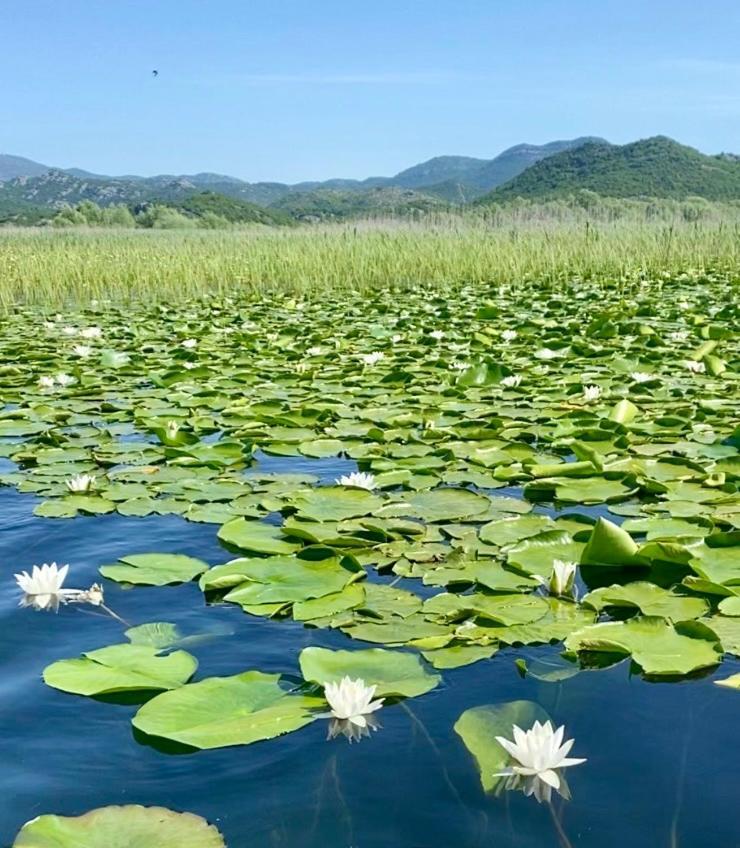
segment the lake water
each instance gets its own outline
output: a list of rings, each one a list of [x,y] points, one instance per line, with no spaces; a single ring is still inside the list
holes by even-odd
[[[33,517],[34,497],[0,489],[0,614],[2,621],[0,696],[0,845],[9,846],[23,823],[42,813],[77,815],[103,805],[139,803],[195,812],[219,826],[230,848],[396,848],[541,848],[560,845],[606,848],[731,848],[740,844],[738,820],[738,693],[713,685],[712,676],[725,677],[740,670],[740,662],[728,656],[716,674],[675,683],[652,683],[631,675],[629,662],[550,683],[519,675],[513,660],[558,655],[558,646],[501,651],[490,660],[443,673],[444,684],[428,694],[381,710],[382,730],[353,746],[341,737],[328,743],[324,720],[277,739],[248,746],[190,753],[154,747],[134,734],[130,720],[138,706],[69,695],[43,685],[41,672],[50,662],[125,640],[120,622],[81,608],[69,607],[52,616],[21,609],[12,573],[42,562],[72,563],[75,587],[95,582],[99,566],[136,551],[182,552],[215,564],[231,558],[216,540],[217,525],[189,523],[176,517],[138,519],[111,515],[58,521]],[[336,632],[247,616],[234,604],[206,606],[197,584],[128,590],[107,581],[106,602],[131,625],[155,621],[175,622],[186,635],[207,633],[211,637],[188,649],[201,663],[195,680],[252,669],[296,674],[298,653],[308,645],[349,648],[369,647]],[[495,798],[484,796],[473,760],[452,728],[457,717],[469,707],[515,699],[535,700],[576,739],[573,754],[589,761],[568,774],[573,800],[553,805],[562,823],[556,826],[549,807],[514,791]],[[353,463],[264,459],[262,469],[316,471],[326,481],[354,467]]]

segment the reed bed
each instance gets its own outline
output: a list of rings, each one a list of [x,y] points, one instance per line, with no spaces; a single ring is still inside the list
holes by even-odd
[[[718,272],[740,277],[740,225],[737,220],[675,221],[618,220],[614,222],[574,220],[559,222],[530,219],[512,224],[510,217],[497,221],[471,217],[451,216],[423,222],[380,220],[356,224],[207,231],[0,229],[0,308],[7,310],[18,304],[57,305],[86,302],[91,299],[171,301],[217,293],[339,292],[389,286],[425,285],[449,288],[478,280],[503,285],[533,279],[554,285],[567,279],[587,278],[619,283],[685,273]]]

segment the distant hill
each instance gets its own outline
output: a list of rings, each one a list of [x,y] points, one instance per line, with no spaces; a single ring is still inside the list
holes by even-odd
[[[611,197],[645,197],[682,198],[697,196],[712,200],[740,199],[740,161],[732,155],[709,156],[662,136],[658,136],[620,146],[591,142],[575,149],[562,152],[538,162],[516,177],[484,197],[479,202],[505,201],[517,197],[544,199],[568,195],[583,189]]]
[[[13,179],[19,177],[33,177],[42,175],[48,171],[50,167],[23,157],[5,154],[0,154],[0,182]]]
[[[267,209],[245,201],[229,197],[210,191],[190,195],[179,201],[175,200],[165,201],[165,205],[174,208],[190,217],[203,218],[209,215],[217,216],[231,223],[258,223],[270,225],[283,225],[292,223],[291,217],[287,214],[275,209]]]
[[[405,216],[447,208],[448,204],[437,198],[413,190],[394,187],[377,187],[363,192],[320,189],[310,192],[290,194],[273,204],[271,208],[281,210],[297,221],[321,221],[342,220],[354,217],[383,216]]]

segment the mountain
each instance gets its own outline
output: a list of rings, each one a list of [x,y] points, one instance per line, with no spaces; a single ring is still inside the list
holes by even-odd
[[[5,154],[0,154],[0,182],[13,179],[19,177],[34,177],[42,175],[48,171],[50,167],[23,157]]]
[[[501,202],[518,197],[542,199],[566,196],[583,189],[612,197],[658,197],[682,199],[693,195],[712,200],[740,199],[740,161],[730,155],[709,156],[661,135],[621,146],[598,143],[588,143],[578,148],[559,153],[538,162],[516,177],[479,200],[480,203]]]
[[[97,193],[104,197],[107,192],[100,184],[109,184],[116,203],[126,193],[135,201],[162,191],[169,192],[174,187],[209,190],[261,205],[269,205],[292,193],[302,194],[318,190],[334,190],[342,192],[363,192],[378,188],[398,188],[420,190],[451,202],[463,202],[491,190],[519,173],[540,159],[593,140],[589,137],[565,141],[557,141],[541,146],[522,144],[512,147],[490,160],[463,156],[439,156],[403,170],[391,177],[370,177],[363,180],[335,178],[323,181],[307,181],[291,185],[274,182],[250,183],[231,176],[205,172],[189,175],[162,175],[143,177],[134,175],[112,176],[98,174],[79,168],[51,168],[21,157],[0,156],[0,184],[17,179],[48,178],[36,186],[30,184],[22,193],[26,198],[33,190],[41,203],[48,202],[50,186],[57,185],[69,203],[88,198],[100,202],[93,195]],[[64,175],[80,182],[65,182]]]
[[[490,160],[459,156],[440,156],[431,159],[402,171],[389,179],[393,184],[407,188],[420,188],[444,183],[469,182],[472,175],[488,164]]]

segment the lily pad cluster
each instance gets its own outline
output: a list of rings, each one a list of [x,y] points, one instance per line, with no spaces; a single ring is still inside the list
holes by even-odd
[[[578,280],[554,290],[527,282],[500,288],[473,282],[444,294],[423,287],[350,296],[333,303],[317,298],[220,297],[171,306],[98,304],[60,316],[23,309],[8,317],[0,376],[0,453],[16,464],[0,481],[39,498],[36,514],[52,518],[117,512],[126,516],[173,515],[219,525],[218,537],[234,558],[211,567],[187,557],[139,550],[100,571],[118,582],[161,586],[198,578],[207,602],[236,604],[250,615],[291,618],[308,626],[336,628],[357,641],[418,650],[439,669],[481,660],[508,646],[564,640],[567,655],[590,667],[629,656],[647,675],[673,677],[712,667],[738,648],[740,581],[740,429],[736,423],[740,360],[737,282],[724,276],[685,277],[632,284]],[[579,564],[579,598],[545,594],[555,560]],[[323,462],[341,458],[372,477],[368,488],[340,485],[319,477]],[[95,478],[85,491],[71,491],[67,481],[82,474]],[[284,459],[289,473],[265,470],[264,459]]]

